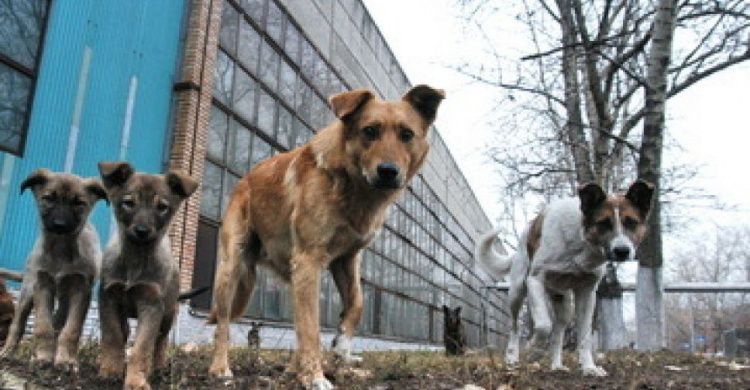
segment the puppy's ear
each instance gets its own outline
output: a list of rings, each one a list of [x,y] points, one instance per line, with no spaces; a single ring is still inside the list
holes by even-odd
[[[87,178],[85,186],[88,192],[94,196],[98,200],[103,200],[109,204],[109,202],[106,191],[101,181],[95,178]]]
[[[597,207],[606,200],[606,194],[602,188],[597,183],[588,183],[578,188],[578,192],[581,204],[581,210],[584,216],[590,216]]]
[[[172,191],[184,199],[188,197],[193,194],[198,187],[199,184],[189,176],[181,172],[172,171],[165,174],[165,179],[167,184]]]
[[[134,173],[133,167],[128,162],[99,162],[98,167],[103,181],[104,187],[108,189],[120,186],[127,182]]]
[[[437,110],[441,102],[446,96],[443,90],[434,89],[426,85],[417,85],[405,94],[402,99],[403,100],[411,104],[414,109],[419,113],[428,125],[432,124],[436,117]]]
[[[454,313],[456,317],[460,317],[460,315],[462,308],[460,305],[459,307],[457,307],[454,311]]]
[[[338,118],[342,120],[345,120],[357,111],[369,101],[376,97],[370,90],[362,89],[353,91],[341,93],[334,95],[329,98],[329,103],[333,111]]]
[[[442,307],[445,315],[449,315],[450,313],[450,308],[448,306],[444,305]]]
[[[31,188],[33,192],[38,186],[42,186],[46,184],[50,177],[51,172],[46,169],[40,169],[33,171],[21,184],[21,188],[20,190],[22,194],[26,189]]]
[[[650,210],[654,189],[654,185],[643,180],[638,180],[632,184],[628,190],[625,197],[640,211],[643,218],[647,216]]]

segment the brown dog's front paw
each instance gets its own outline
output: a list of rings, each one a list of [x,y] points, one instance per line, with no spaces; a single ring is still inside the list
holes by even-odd
[[[123,388],[125,390],[150,390],[151,388],[149,384],[143,375],[140,375],[134,378],[126,378]]]
[[[218,379],[231,379],[233,376],[231,369],[226,365],[217,364],[213,364],[209,370],[209,375]]]

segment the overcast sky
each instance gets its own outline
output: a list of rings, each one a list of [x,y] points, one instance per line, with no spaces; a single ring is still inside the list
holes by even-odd
[[[481,39],[466,34],[455,0],[364,0],[366,6],[412,83],[426,83],[446,90],[448,96],[441,107],[436,125],[491,220],[497,219],[499,208],[495,205],[498,198],[498,187],[502,185],[483,152],[492,138],[493,127],[503,124],[487,124],[486,115],[493,107],[493,96],[498,90],[479,84],[470,82],[446,67],[476,55],[482,43]],[[750,187],[747,170],[750,166],[750,121],[750,64],[744,64],[718,74],[692,87],[668,102],[668,133],[685,149],[679,157],[701,166],[700,178],[693,184],[718,197],[721,202],[739,205],[740,209],[731,213],[698,211],[703,219],[721,224],[748,224],[750,220]],[[520,56],[529,53],[524,42],[515,38],[513,16],[500,14],[496,20],[508,37],[506,41],[498,43],[507,56]],[[712,229],[714,223],[707,223]]]

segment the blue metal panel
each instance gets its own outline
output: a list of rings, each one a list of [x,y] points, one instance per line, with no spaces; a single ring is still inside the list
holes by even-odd
[[[31,194],[18,195],[19,184],[32,170],[43,167],[56,171],[64,170],[68,155],[73,173],[83,176],[98,176],[96,162],[104,160],[118,160],[124,155],[140,171],[157,172],[161,170],[171,105],[171,88],[176,78],[180,32],[186,1],[139,0],[117,1],[78,0],[52,2],[24,159],[14,160],[7,204],[0,204],[5,210],[5,218],[0,223],[0,266],[20,269],[38,233],[38,218]],[[109,235],[110,209],[101,202],[91,217],[105,244]],[[130,127],[129,146],[122,148],[123,132]],[[69,152],[70,138],[77,130],[77,142],[72,142],[74,153]]]

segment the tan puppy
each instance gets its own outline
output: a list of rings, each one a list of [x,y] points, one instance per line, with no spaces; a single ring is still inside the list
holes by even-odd
[[[125,346],[128,336],[128,318],[136,318],[138,322],[135,341],[128,364],[124,384],[124,389],[150,389],[147,378],[155,365],[158,369],[165,365],[167,338],[177,311],[179,295],[179,269],[171,254],[168,230],[173,216],[183,201],[197,189],[198,184],[188,176],[175,172],[159,175],[136,173],[130,164],[123,162],[100,162],[99,168],[109,198],[112,204],[118,228],[104,251],[102,273],[99,294],[99,309],[101,336],[100,377],[120,377],[125,367]]]
[[[324,378],[321,366],[319,323],[319,288],[322,270],[329,267],[341,296],[344,308],[338,337],[334,341],[336,352],[345,358],[350,358],[351,339],[362,314],[362,294],[360,282],[360,253],[372,240],[385,219],[387,210],[423,164],[429,148],[427,136],[444,92],[422,85],[412,89],[399,101],[382,101],[366,90],[357,90],[332,96],[329,103],[339,120],[319,132],[309,144],[274,157],[256,166],[235,188],[223,223],[220,238],[220,258],[215,283],[215,304],[209,322],[216,323],[214,356],[210,371],[213,376],[228,377],[232,375],[228,363],[229,321],[244,313],[254,287],[257,265],[265,265],[291,284],[298,349],[299,379],[317,389],[329,389],[333,386]]]
[[[14,350],[23,335],[28,317],[33,306],[34,310],[34,336],[36,347],[36,359],[42,362],[53,362],[58,366],[74,369],[77,365],[76,357],[79,341],[90,302],[91,289],[98,276],[101,260],[101,252],[99,238],[94,228],[88,221],[88,216],[98,200],[106,198],[106,194],[99,180],[92,178],[84,179],[74,175],[50,172],[44,168],[31,173],[21,185],[21,192],[31,188],[35,197],[42,227],[40,235],[28,257],[18,304],[1,356],[6,356]]]

